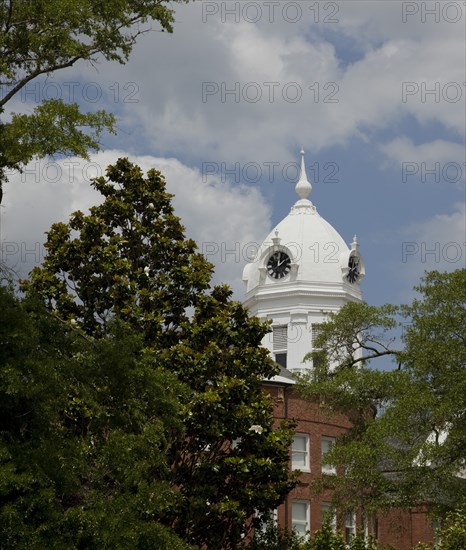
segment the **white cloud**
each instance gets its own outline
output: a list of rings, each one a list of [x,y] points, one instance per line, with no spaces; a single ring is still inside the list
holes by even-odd
[[[138,104],[119,104],[123,130],[143,127],[147,137],[145,147],[160,154],[171,154],[175,151],[190,158],[206,160],[264,161],[269,160],[292,161],[289,149],[305,144],[314,151],[359,138],[369,139],[373,130],[395,126],[408,116],[415,117],[421,125],[435,122],[459,136],[464,136],[464,98],[466,94],[464,59],[464,33],[458,24],[435,24],[427,17],[426,23],[411,17],[403,25],[400,2],[339,2],[338,24],[312,24],[311,14],[304,10],[302,20],[293,25],[280,20],[270,23],[264,19],[257,25],[228,16],[223,24],[220,12],[202,25],[202,5],[195,3],[177,7],[177,24],[174,36],[157,33],[141,38],[128,65],[123,68],[114,64],[101,65],[100,76],[108,82],[133,81],[140,87]],[[334,46],[344,37],[361,50],[358,60],[343,63],[344,52]],[[301,100],[294,102],[290,83],[296,83],[302,94]],[[203,97],[203,83],[212,83],[211,94]],[[439,86],[439,96],[424,93],[435,86]],[[222,94],[223,90],[239,89],[239,94]],[[260,101],[253,102],[257,89],[261,95]],[[454,93],[461,93],[463,100],[454,100]],[[95,78],[95,73],[88,73],[88,78]],[[320,95],[316,101],[316,86]]]
[[[440,139],[429,142],[416,145],[411,139],[405,136],[401,136],[379,147],[380,150],[392,161],[399,165],[405,162],[411,161],[419,163],[424,162],[432,163],[439,162],[443,163],[454,162],[462,165],[465,161],[465,156],[466,152],[463,145]]]
[[[402,298],[402,302],[413,296],[407,293],[407,289],[411,288],[418,283],[421,276],[427,271],[435,270],[440,271],[450,271],[466,268],[466,202],[461,202],[454,205],[454,211],[450,214],[438,214],[422,222],[409,225],[400,231],[402,239],[402,261],[404,265],[403,270],[398,271],[398,275],[402,280]]]
[[[8,264],[18,270],[23,277],[38,263],[43,259],[44,251],[45,233],[55,221],[67,221],[70,213],[79,209],[85,211],[91,206],[101,201],[102,197],[89,186],[89,178],[104,173],[106,167],[122,156],[127,156],[145,171],[155,167],[165,175],[169,192],[174,194],[175,213],[180,217],[187,230],[188,236],[195,239],[199,247],[215,265],[215,282],[226,282],[231,284],[240,300],[243,293],[241,277],[243,266],[247,262],[248,244],[260,241],[270,230],[270,211],[259,191],[253,188],[203,177],[198,170],[187,167],[175,159],[156,158],[149,156],[133,156],[121,151],[108,151],[92,156],[91,163],[75,158],[57,162],[38,161],[28,165],[24,175],[15,174],[7,185],[1,220],[3,255]]]
[[[417,178],[424,182],[437,182],[457,184],[460,188],[464,187],[466,180],[466,151],[463,145],[440,139],[416,145],[412,140],[404,135],[378,147],[387,157],[388,163],[397,166],[401,170],[403,182],[413,178]]]
[[[318,22],[312,6],[302,5],[302,18],[294,24],[285,21],[281,9],[276,9],[274,22],[269,22],[266,10],[258,24],[247,22],[242,15],[236,24],[234,16],[222,16],[222,10],[236,6],[233,2],[210,3],[218,12],[202,22],[206,2],[176,5],[175,35],[154,32],[140,37],[128,65],[101,62],[96,68],[80,64],[70,70],[57,73],[54,82],[84,81],[97,82],[103,95],[98,102],[86,101],[89,109],[105,107],[118,113],[120,136],[125,138],[125,150],[204,161],[277,161],[284,163],[295,159],[296,151],[303,143],[310,152],[360,139],[370,140],[373,130],[397,127],[408,117],[414,117],[422,126],[435,122],[458,137],[464,136],[464,100],[466,93],[464,55],[464,25],[441,20],[419,13],[402,20],[402,3],[381,1],[365,2],[337,2],[336,23],[324,23],[330,11],[321,4]],[[72,89],[79,101],[89,94],[82,83],[74,88],[61,88],[65,95]],[[211,83],[217,91],[203,98],[203,83]],[[300,101],[292,102],[295,89],[291,83],[296,83],[302,94]],[[239,89],[239,96],[222,94],[222,87],[227,90]],[[353,58],[345,59],[345,41],[349,43]],[[138,90],[133,97],[127,83],[134,83]],[[258,89],[262,97],[258,102],[251,101]],[[439,96],[426,93],[438,86]],[[453,11],[439,15],[453,17]],[[462,93],[456,102],[454,93]]]

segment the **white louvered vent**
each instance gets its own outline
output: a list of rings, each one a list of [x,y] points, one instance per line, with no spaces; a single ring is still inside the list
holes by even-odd
[[[283,326],[279,326],[273,327],[273,351],[283,351],[287,350],[287,345],[288,335],[287,326],[285,325]]]

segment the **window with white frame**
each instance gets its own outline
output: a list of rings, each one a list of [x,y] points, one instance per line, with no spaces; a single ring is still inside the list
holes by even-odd
[[[281,366],[285,368],[287,367],[287,354],[288,332],[288,328],[286,324],[281,326],[274,326],[272,334],[273,336],[273,350],[275,361]]]
[[[305,472],[310,472],[310,439],[308,434],[302,434],[298,433],[294,435],[292,443],[292,470],[297,470],[298,469]]]
[[[292,500],[292,527],[299,535],[307,538],[310,530],[310,504],[308,501],[304,501]]]
[[[336,470],[334,466],[330,464],[326,463],[325,455],[330,451],[332,447],[335,443],[335,438],[331,437],[321,437],[321,469],[322,473],[329,474],[336,474]]]
[[[356,535],[356,513],[352,510],[346,511],[345,522],[345,540],[347,543],[351,542]]]
[[[330,503],[322,503],[321,506],[322,520],[322,524],[328,521],[334,533],[336,533],[337,529],[337,518],[335,510]]]

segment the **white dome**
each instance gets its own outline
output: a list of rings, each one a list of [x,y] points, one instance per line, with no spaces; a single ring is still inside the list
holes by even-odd
[[[247,293],[257,286],[262,279],[264,284],[277,284],[277,281],[268,276],[262,277],[268,259],[273,252],[280,251],[286,252],[291,260],[291,271],[282,281],[301,281],[311,283],[322,283],[326,285],[330,283],[342,283],[342,271],[347,265],[351,250],[346,244],[338,232],[323,218],[318,213],[315,206],[308,199],[300,199],[292,208],[288,216],[282,220],[269,235],[261,246],[255,259],[244,268],[243,278],[247,283]]]
[[[301,198],[293,206],[290,212],[269,235],[260,247],[254,260],[245,266],[243,273],[243,280],[246,285],[247,298],[260,287],[263,291],[298,290],[346,293],[360,300],[359,284],[364,276],[364,265],[358,250],[358,245],[355,236],[350,249],[336,230],[319,215],[316,208],[307,197],[313,189],[307,179],[304,161],[304,152],[300,151],[302,156],[300,177],[295,190]],[[273,278],[267,264],[273,254],[279,252],[284,253],[290,258],[291,263],[282,255],[283,261],[279,261],[280,266],[284,261],[290,263],[284,271]],[[353,266],[353,275],[348,273]]]

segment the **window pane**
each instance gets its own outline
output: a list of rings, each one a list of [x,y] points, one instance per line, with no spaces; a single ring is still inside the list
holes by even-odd
[[[306,444],[307,438],[304,436],[295,435],[293,439],[292,447],[294,451],[306,451]]]
[[[292,517],[293,521],[302,522],[306,522],[307,520],[307,507],[306,503],[298,503],[294,502],[292,505]]]
[[[332,447],[333,441],[329,439],[322,439],[322,455],[330,451],[331,447]]]
[[[305,537],[306,533],[307,529],[308,531],[307,525],[301,524],[294,524],[293,527],[295,531],[297,531],[300,536]]]
[[[336,514],[335,510],[332,507],[330,503],[322,503],[321,507],[322,515],[322,523],[329,522],[330,526],[331,526],[333,531],[335,532],[337,527]]]
[[[286,368],[287,368],[287,354],[285,353],[276,353],[275,356],[275,360],[281,367]]]
[[[308,536],[308,532],[310,528],[309,506],[309,502],[305,501],[292,501],[292,528],[298,532],[301,536],[306,537]]]
[[[307,467],[307,463],[306,456],[304,453],[294,452],[292,454],[292,464],[294,469],[302,469]]]
[[[302,434],[297,434],[293,437],[292,446],[292,468],[294,469],[309,470],[309,436]]]
[[[314,350],[315,348],[315,341],[318,336],[321,332],[322,328],[320,323],[314,323],[316,324],[312,324],[311,331],[311,345]]]
[[[324,455],[330,450],[335,441],[335,438],[322,438],[321,441],[322,468],[322,472],[329,474],[335,474],[336,472],[335,467],[331,465],[326,463]]]

